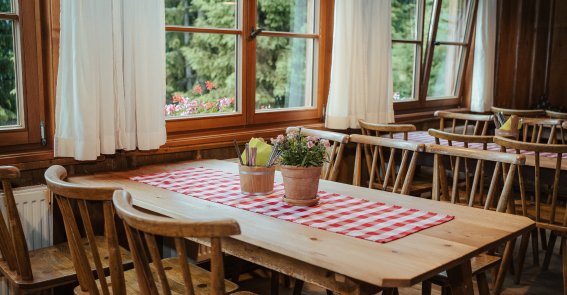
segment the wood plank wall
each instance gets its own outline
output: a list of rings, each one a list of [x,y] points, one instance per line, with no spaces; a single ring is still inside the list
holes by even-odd
[[[567,111],[567,84],[565,80],[567,73],[567,18],[567,1],[563,0],[498,0],[498,18],[496,64],[495,69],[496,78],[495,89],[495,105],[500,107],[517,108],[531,108],[542,98],[547,98],[552,106],[562,108]]]

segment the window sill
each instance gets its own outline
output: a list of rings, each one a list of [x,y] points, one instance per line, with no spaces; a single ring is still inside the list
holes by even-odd
[[[168,135],[168,139],[165,145],[158,150],[144,151],[134,151],[122,152],[128,158],[139,156],[158,155],[163,154],[220,148],[232,146],[233,139],[241,143],[246,142],[253,137],[271,138],[283,133],[288,126],[303,126],[306,128],[315,128],[319,129],[324,128],[324,124],[316,121],[298,122],[273,124],[250,127],[236,128],[174,134]],[[45,168],[55,164],[62,165],[72,165],[82,163],[95,162],[104,161],[107,157],[102,155],[95,161],[77,161],[71,158],[55,158],[53,155],[53,149],[43,149],[15,151],[0,153],[0,165],[15,165],[21,170],[29,170]],[[121,155],[119,151],[116,155]]]

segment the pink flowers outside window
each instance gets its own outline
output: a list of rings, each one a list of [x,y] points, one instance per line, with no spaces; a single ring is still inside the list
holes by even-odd
[[[164,110],[165,115],[169,117],[184,116],[189,116],[210,113],[220,113],[235,112],[236,108],[235,105],[236,101],[235,97],[227,97],[218,94],[217,85],[210,81],[205,81],[204,87],[199,83],[195,84],[192,89],[192,93],[195,97],[190,97],[182,93],[174,93],[171,98],[171,103],[166,103]]]

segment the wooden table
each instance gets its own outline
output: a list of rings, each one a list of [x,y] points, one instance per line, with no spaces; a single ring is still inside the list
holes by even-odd
[[[446,269],[454,288],[454,294],[473,294],[472,287],[470,258],[484,251],[529,231],[534,227],[534,222],[527,218],[449,204],[322,180],[319,189],[331,192],[424,210],[454,215],[456,219],[388,243],[381,244],[337,234],[202,200],[130,180],[132,176],[196,166],[202,166],[237,173],[237,165],[226,161],[207,160],[165,165],[153,165],[133,170],[70,178],[71,182],[100,186],[119,186],[131,192],[137,206],[174,218],[221,218],[230,217],[238,220],[243,234],[223,240],[223,250],[227,253],[291,276],[343,294],[366,294],[368,285],[387,287],[409,287]],[[281,175],[277,171],[275,180],[281,182]],[[196,240],[206,245],[206,241]]]
[[[417,131],[413,132],[408,132],[408,140],[428,144],[435,144],[435,137],[429,135],[427,131]],[[540,158],[540,167],[555,170],[557,158],[545,157],[543,154]],[[526,154],[526,161],[525,165],[533,167],[535,166],[535,159],[534,155]],[[567,155],[565,155],[562,161],[561,170],[567,171]],[[489,146],[489,150],[494,150],[499,151],[499,146],[492,144],[495,146]],[[402,139],[403,134],[395,134],[394,138]],[[442,140],[441,143],[442,145],[446,145],[446,141]],[[455,146],[459,146],[458,143],[454,143]],[[472,146],[468,148],[477,148]]]

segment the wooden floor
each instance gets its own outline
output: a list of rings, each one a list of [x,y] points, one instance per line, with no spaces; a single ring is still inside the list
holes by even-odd
[[[562,283],[561,258],[559,251],[558,243],[556,243],[556,248],[548,271],[542,271],[540,267],[533,265],[531,251],[531,249],[528,249],[524,271],[522,278],[521,284],[517,285],[513,283],[513,276],[509,274],[506,279],[504,286],[503,295],[535,294],[542,295],[547,295],[562,294]],[[254,292],[258,294],[269,294],[270,286],[269,274],[259,271],[251,275],[244,275],[241,277],[240,290],[246,290]],[[309,295],[326,295],[325,290],[307,283],[302,294]],[[416,285],[411,288],[404,288],[398,291],[402,295],[421,295],[421,285]],[[280,286],[279,295],[292,295],[292,288],[285,287],[283,283]],[[432,294],[440,294],[440,290],[434,288]],[[543,261],[544,252],[540,251],[540,261]],[[477,294],[477,289],[474,293]]]

